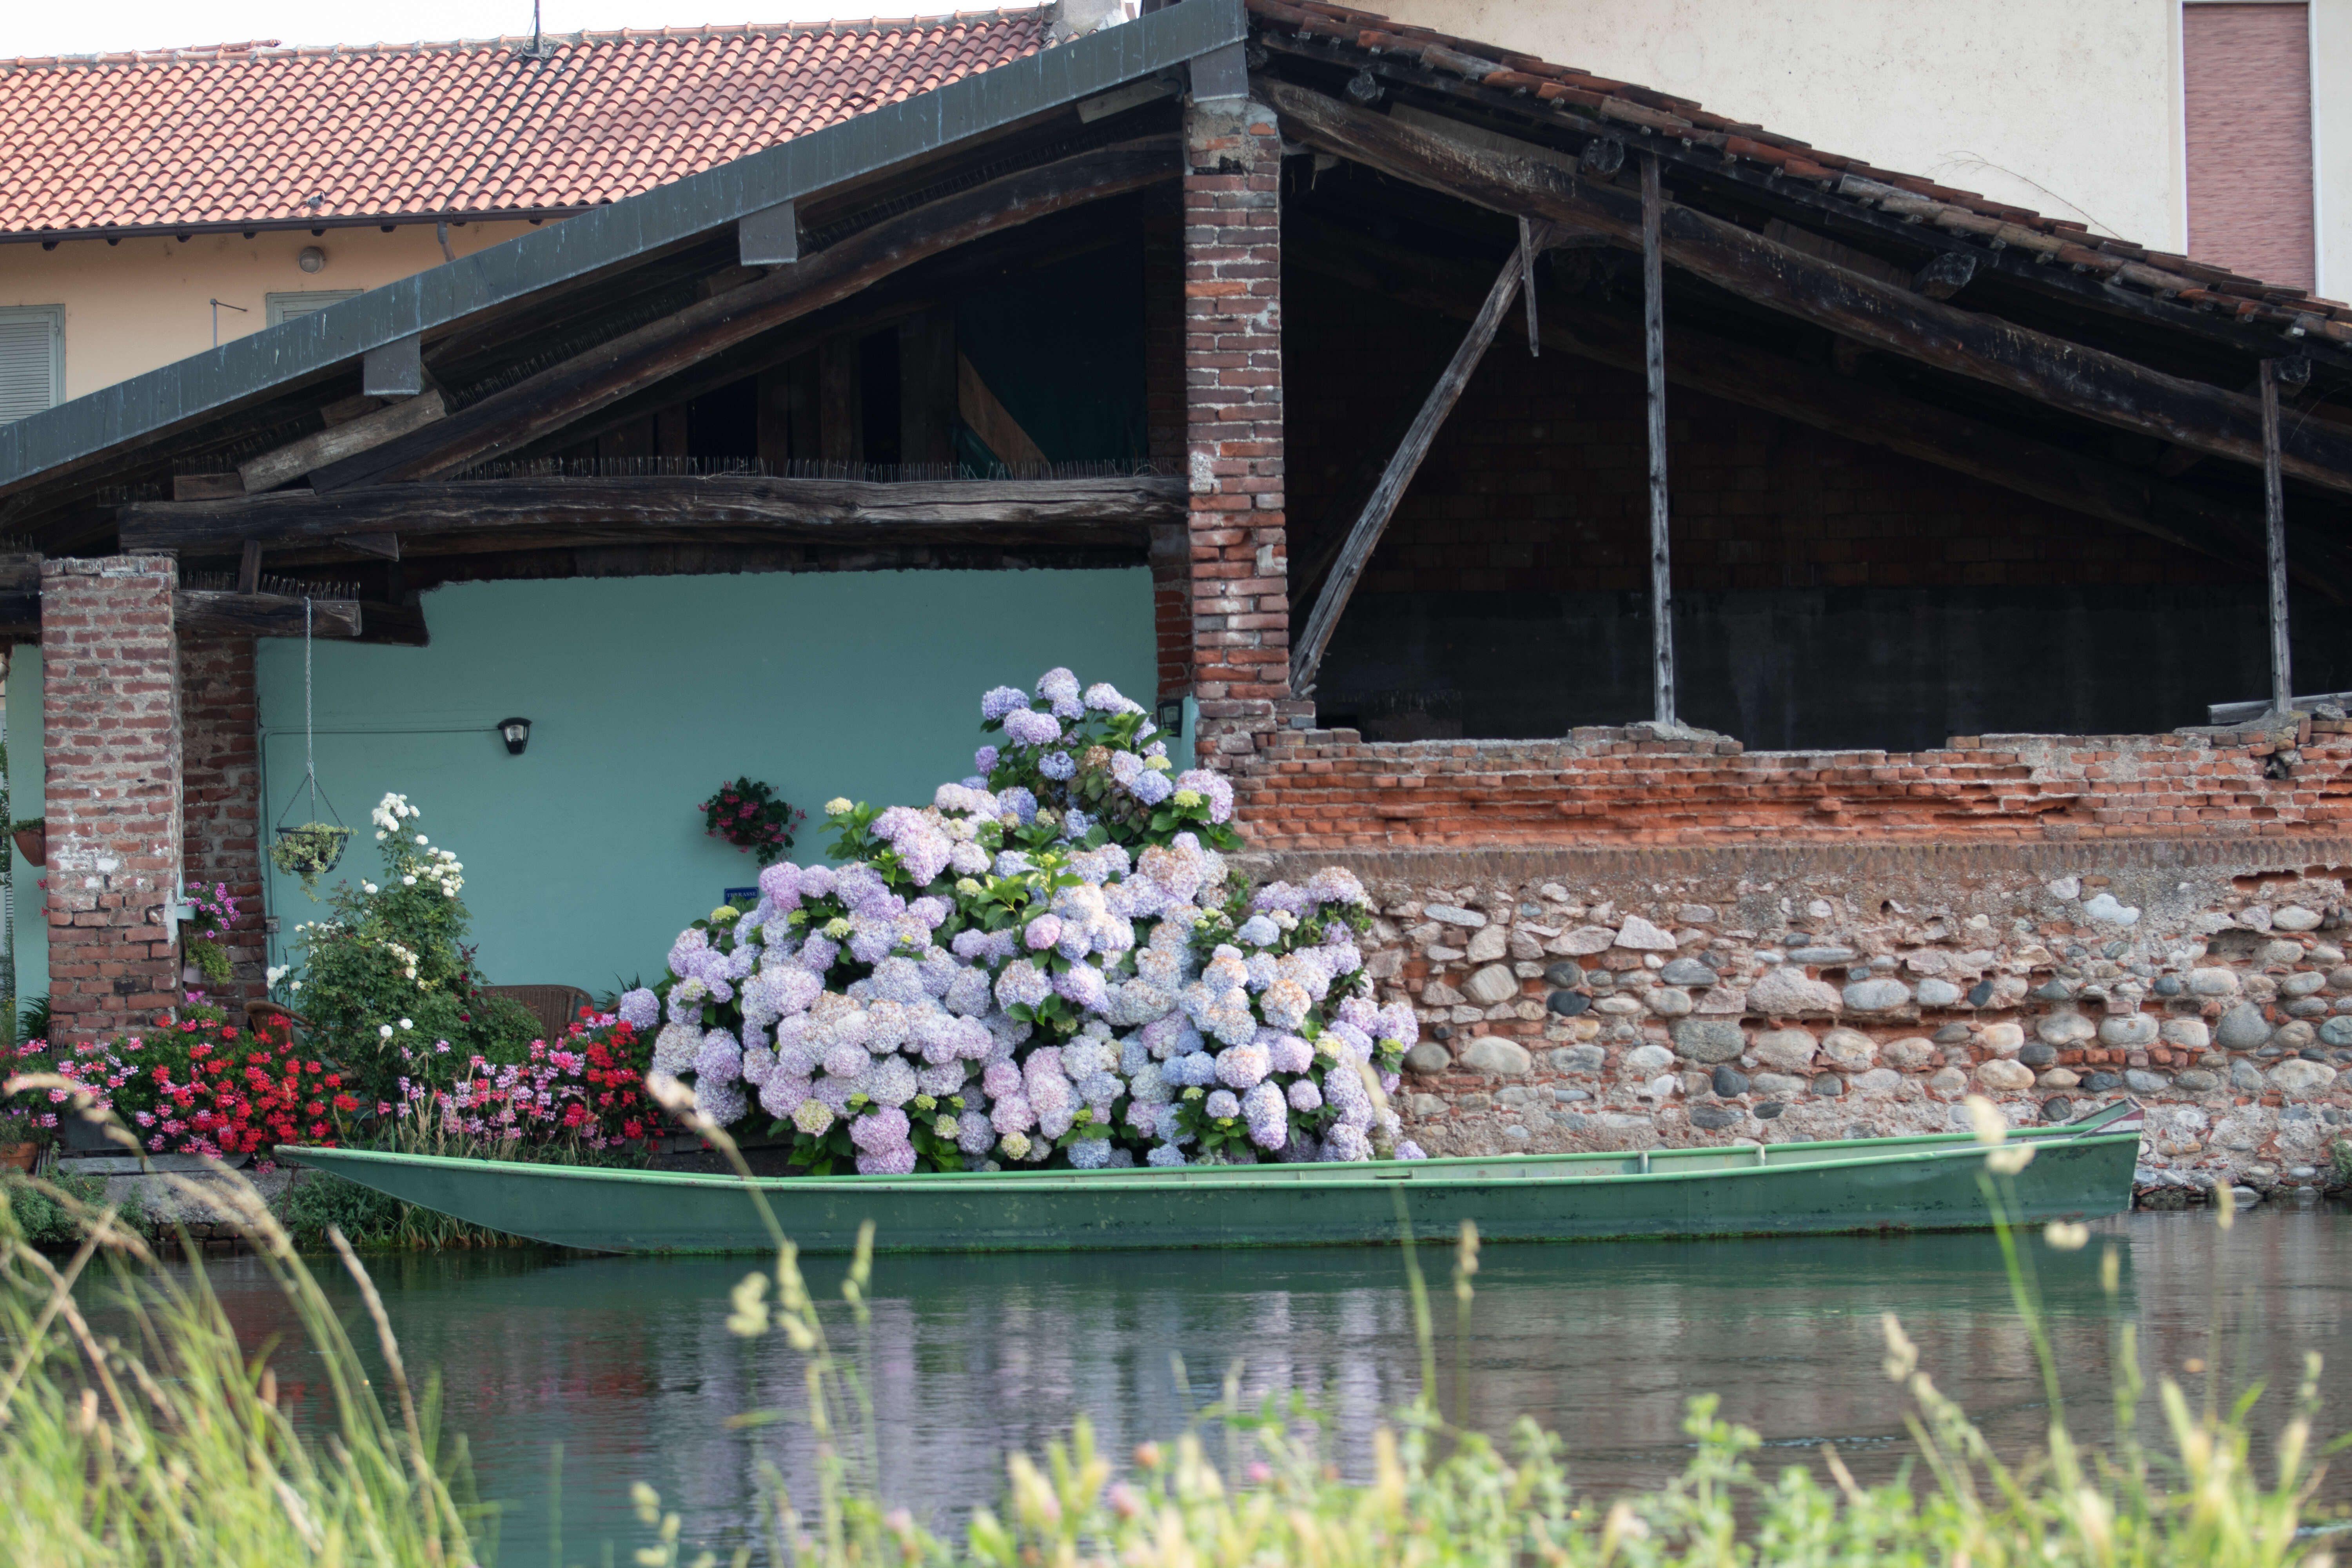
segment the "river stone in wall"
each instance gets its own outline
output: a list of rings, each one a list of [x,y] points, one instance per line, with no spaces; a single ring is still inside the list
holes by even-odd
[[[1462,1065],[1475,1071],[1500,1076],[1520,1076],[1531,1071],[1533,1059],[1529,1052],[1516,1043],[1500,1037],[1489,1035],[1476,1037],[1460,1056]]]
[[[1464,984],[1464,992],[1471,1002],[1483,1005],[1492,1005],[1509,1000],[1518,993],[1518,979],[1507,964],[1493,963],[1474,973]]]
[[[2251,1004],[2241,1004],[2225,1014],[2215,1032],[2215,1039],[2223,1048],[2236,1050],[2252,1049],[2267,1042],[2271,1034],[2271,1027],[2260,1008]]]
[[[2033,1088],[2034,1075],[2032,1069],[2014,1060],[1997,1058],[1980,1064],[1977,1069],[1978,1079],[1987,1087],[1997,1090],[2015,1092]]]
[[[1772,969],[1749,987],[1748,1001],[1751,1011],[1767,1016],[1790,1017],[1809,1015],[1835,1015],[1842,1010],[1842,999],[1836,988],[1807,976],[1801,968],[1783,966]]]
[[[1756,1037],[1754,1050],[1759,1062],[1775,1071],[1790,1074],[1804,1073],[1811,1067],[1816,1052],[1816,1041],[1809,1032],[1801,1029],[1779,1029],[1761,1032]]]
[[[1711,1064],[1736,1061],[1747,1047],[1743,1031],[1736,1021],[1687,1017],[1675,1024],[1671,1032],[1677,1050],[1682,1056],[1695,1061]]]

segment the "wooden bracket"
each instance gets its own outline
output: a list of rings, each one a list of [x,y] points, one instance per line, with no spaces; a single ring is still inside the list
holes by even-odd
[[[247,540],[243,543],[236,589],[240,595],[251,595],[258,592],[258,578],[264,549],[262,542],[256,540]]]

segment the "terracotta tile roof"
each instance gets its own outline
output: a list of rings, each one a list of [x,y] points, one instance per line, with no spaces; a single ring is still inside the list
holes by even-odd
[[[1343,53],[1407,60],[1474,88],[1480,100],[1539,121],[1549,117],[1579,128],[1599,121],[1713,149],[1728,161],[1775,171],[1787,179],[1811,183],[1827,194],[1958,234],[2021,248],[2121,288],[2352,343],[2352,306],[2314,298],[2301,289],[2263,283],[2203,262],[2093,234],[2081,223],[2055,218],[1840,154],[1706,110],[1693,100],[1320,0],[1245,0],[1255,21],[1314,46],[1335,46]]]
[[[414,46],[287,49],[253,43],[151,54],[0,61],[0,234],[19,236],[576,208],[620,199],[1035,52],[1044,45],[1047,13],[1024,9],[916,19],[548,36],[536,57],[527,37]]]

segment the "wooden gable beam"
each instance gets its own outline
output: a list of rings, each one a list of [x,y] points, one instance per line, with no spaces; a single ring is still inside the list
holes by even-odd
[[[1175,177],[1181,172],[1173,138],[1157,138],[1084,153],[984,182],[863,229],[798,263],[698,302],[497,391],[427,426],[312,472],[312,488],[324,490],[400,480],[443,478],[520,447],[730,347],[835,303],[933,255],[1057,212]]]
[[[1664,259],[1733,293],[1849,337],[2109,425],[2257,467],[2263,462],[2262,412],[2256,399],[2162,373],[2119,356],[1964,310],[1810,256],[1686,206],[1668,202],[1661,220]],[[1641,200],[1632,193],[1586,180],[1537,159],[1505,155],[1419,131],[1272,77],[1260,77],[1255,89],[1279,115],[1286,137],[1391,175],[1495,210],[1601,228],[1629,247],[1640,244]],[[2284,473],[2331,489],[2352,492],[2352,431],[2305,421],[2283,437],[2280,458]]]
[[[436,553],[435,542],[455,536],[591,536],[602,542],[647,530],[707,532],[727,530],[846,542],[843,536],[891,529],[984,540],[1093,539],[1108,544],[1139,542],[1150,525],[1181,523],[1187,516],[1186,482],[1176,476],[889,483],[739,475],[699,477],[530,478],[361,487],[325,494],[299,491],[221,501],[135,503],[119,509],[118,524],[124,550],[172,550],[185,555],[226,555],[257,539],[277,547],[328,544],[395,529],[412,554]]]
[[[362,627],[360,602],[345,599],[305,599],[279,595],[182,589],[174,595],[174,623],[178,629],[231,635],[286,637],[313,636],[358,637]]]

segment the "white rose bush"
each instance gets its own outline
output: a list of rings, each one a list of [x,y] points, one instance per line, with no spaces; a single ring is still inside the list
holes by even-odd
[[[974,772],[920,807],[828,804],[835,866],[768,866],[752,910],[720,907],[677,936],[662,983],[624,994],[620,1019],[656,1036],[649,1076],[689,1084],[697,1110],[720,1125],[791,1140],[793,1163],[813,1173],[1153,1165],[1421,1157],[1385,1103],[1418,1025],[1409,1005],[1372,1004],[1356,938],[1370,925],[1370,903],[1358,879],[1341,868],[1253,890],[1229,871],[1222,851],[1236,847],[1231,784],[1211,771],[1176,772],[1143,710],[1105,683],[1087,687],[1057,668],[1027,693],[999,687],[982,699],[982,728],[1003,737],[976,752]]]

